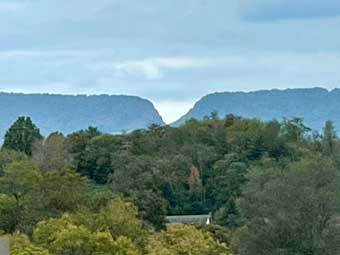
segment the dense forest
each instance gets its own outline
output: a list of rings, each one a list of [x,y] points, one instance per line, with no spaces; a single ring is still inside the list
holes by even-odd
[[[285,117],[290,118],[296,117],[303,118],[306,125],[315,130],[321,131],[326,120],[333,120],[335,127],[340,128],[340,120],[338,117],[338,110],[340,107],[340,89],[336,89],[329,91],[323,88],[306,88],[304,89],[292,89],[280,90],[276,89],[270,90],[262,90],[250,92],[223,92],[210,94],[205,96],[195,104],[191,110],[174,123],[174,125],[182,124],[187,120],[191,118],[202,119],[213,111],[217,111],[223,117],[229,113],[249,118],[258,118],[264,121],[269,121],[273,119],[281,120]]]
[[[81,95],[74,96],[70,95],[36,94],[8,93],[0,92],[0,107],[7,110],[0,112],[0,136],[3,137],[6,131],[18,116],[30,116],[34,122],[38,125],[42,134],[47,135],[52,132],[57,131],[67,134],[91,125],[97,127],[104,132],[111,133],[119,133],[123,131],[129,131],[140,128],[145,128],[152,123],[164,124],[163,120],[151,102],[136,96],[112,95],[95,95],[91,96]]]
[[[299,118],[265,121],[244,118],[232,115],[221,118],[214,112],[200,121],[191,119],[178,127],[155,125],[125,134],[113,135],[103,133],[93,126],[68,135],[56,132],[44,137],[29,117],[21,117],[8,129],[0,155],[0,233],[10,238],[12,255],[111,255],[140,255],[144,254],[165,255],[321,255],[340,255],[340,142],[332,122],[326,121],[322,132],[314,132]],[[193,225],[167,224],[165,215],[181,215],[213,213],[213,225]]]

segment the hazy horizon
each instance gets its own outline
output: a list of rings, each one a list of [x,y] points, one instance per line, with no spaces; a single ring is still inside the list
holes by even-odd
[[[330,89],[339,87],[340,75],[337,69],[340,64],[340,2],[335,0],[315,1],[273,0],[232,0],[228,1],[214,0],[175,0],[171,1],[159,0],[99,0],[95,2],[87,0],[48,0],[1,0],[0,8],[0,91],[31,93],[78,94],[119,94],[136,95],[151,100],[167,123],[171,122],[187,112],[197,100],[208,93],[228,91],[249,91],[267,89],[322,87]]]
[[[54,93],[44,92],[46,93],[38,92],[22,92],[4,91],[0,91],[0,93],[6,93],[23,94],[27,95],[32,94],[44,94],[56,96],[103,96],[101,95],[110,96],[126,96],[139,97],[147,100],[151,102],[154,106],[160,115],[163,120],[166,124],[170,124],[178,120],[186,114],[194,107],[196,103],[205,96],[216,93],[247,93],[263,91],[267,91],[278,90],[283,91],[291,89],[317,89],[315,88],[327,90],[329,93],[335,89],[340,89],[336,88],[329,89],[324,87],[318,86],[314,87],[302,88],[298,87],[294,88],[281,88],[283,89],[273,88],[263,89],[245,90],[213,91],[209,93],[203,95],[191,104],[180,103],[172,102],[163,102],[161,106],[163,109],[159,110],[159,105],[148,98],[137,95],[129,94],[83,94],[77,93],[73,94],[69,93]],[[176,115],[176,112],[171,113],[171,109],[177,106],[183,113]],[[170,114],[163,116],[162,111],[166,109],[163,107],[168,107],[168,111]]]

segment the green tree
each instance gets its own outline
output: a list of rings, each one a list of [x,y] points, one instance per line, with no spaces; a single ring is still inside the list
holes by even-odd
[[[100,135],[101,134],[98,130],[97,128],[89,127],[88,129],[75,132],[71,134],[66,137],[65,146],[71,161],[76,167],[78,169],[80,164],[85,160],[84,157],[86,147],[91,140],[92,139]]]
[[[13,163],[11,162],[19,161],[27,159],[27,157],[24,153],[15,151],[13,150],[1,150],[0,153],[0,175],[1,177],[4,173],[4,170],[8,164]]]
[[[285,118],[283,122],[282,131],[283,135],[286,136],[286,137],[289,142],[293,142],[296,143],[301,141],[306,133],[310,131],[311,131],[311,129],[304,125],[303,120],[304,119],[300,118],[294,117],[296,118],[289,119]]]
[[[130,239],[124,236],[120,236],[113,240],[112,241],[112,237],[106,233],[100,233],[100,232],[96,234],[97,252],[96,254],[101,255],[141,255],[142,253]]]
[[[95,234],[90,231],[89,229],[82,225],[78,225],[73,223],[71,217],[66,214],[59,219],[52,219],[45,221],[39,222],[36,227],[34,231],[34,241],[40,246],[45,248],[49,250],[54,254],[59,255],[89,255],[96,254],[96,245]]]
[[[168,210],[170,214],[182,214],[189,213],[193,210],[189,201],[190,193],[190,188],[188,183],[191,171],[192,163],[189,157],[182,155],[175,155],[166,159],[158,160],[156,168],[158,173],[156,179],[159,187],[162,192],[164,197],[168,204]]]
[[[3,228],[11,233],[19,229],[24,230],[33,215],[32,215],[25,210],[26,206],[29,205],[28,200],[33,192],[35,192],[42,177],[39,172],[31,162],[27,161],[17,161],[19,162],[14,162],[8,165],[5,169],[4,175],[0,179],[0,193],[6,194],[6,197],[1,197],[7,202],[4,204],[10,205],[11,210],[6,212],[13,214],[9,216],[12,219],[8,222],[9,226]]]
[[[138,214],[141,219],[145,222],[149,224],[157,230],[163,229],[165,227],[166,219],[165,217],[167,213],[166,205],[167,205],[165,200],[162,195],[159,191],[147,190],[138,191],[133,194],[130,198],[134,204],[138,209]]]
[[[340,215],[340,173],[329,158],[321,158],[314,154],[312,159],[306,158],[299,162],[294,162],[284,169],[278,167],[263,169],[255,169],[248,175],[249,181],[244,190],[240,203],[241,211],[245,217],[246,223],[240,231],[240,254],[245,255],[254,255],[261,254],[265,255],[282,254],[292,255],[315,254],[340,254],[339,242],[340,235],[334,233],[339,233],[340,229],[337,221]]]
[[[137,218],[138,214],[138,210],[133,204],[125,202],[121,198],[116,198],[111,201],[103,208],[102,208],[97,216],[97,228],[100,229],[104,228],[108,229],[113,237],[124,236],[129,238],[138,244],[142,244],[147,236],[147,232],[143,228],[142,222]]]
[[[57,217],[66,212],[74,212],[86,204],[89,196],[90,188],[88,184],[88,180],[77,173],[75,171],[67,169],[59,172],[50,172],[42,173],[42,177],[38,183],[36,183],[36,189],[31,191],[30,200],[31,198],[33,203],[31,208],[35,208],[36,214],[40,214],[42,219],[49,217]]]
[[[136,255],[140,254],[136,244],[140,245],[139,241],[144,239],[144,243],[148,236],[146,231],[142,229],[142,224],[136,217],[137,211],[133,206],[117,198],[112,201],[98,212],[81,211],[75,214],[65,214],[60,218],[43,221],[39,222],[34,230],[33,237],[34,243],[48,250],[52,253],[58,255],[90,255],[94,254],[103,255],[109,255],[113,254],[124,255]]]
[[[332,121],[326,121],[325,125],[323,129],[322,144],[323,150],[326,155],[330,155],[334,152],[337,141],[337,136],[335,128]]]
[[[27,236],[20,234],[15,234],[10,236],[10,254],[13,255],[50,255],[50,254],[47,249],[37,246],[31,242]]]
[[[36,126],[32,121],[30,117],[19,117],[9,129],[6,133],[3,146],[4,149],[10,149],[23,152],[30,156],[32,153],[32,147],[35,142],[42,139],[42,135],[41,135],[39,130]]]
[[[104,184],[108,182],[108,177],[113,171],[112,167],[112,163],[114,155],[117,151],[119,152],[121,144],[121,140],[117,136],[109,135],[100,135],[91,139],[87,144],[83,153],[82,159],[78,162],[77,171],[82,174],[85,175],[99,184]]]
[[[151,157],[138,157],[123,155],[116,157],[118,159],[113,161],[113,173],[111,176],[110,187],[115,194],[119,194],[133,202],[138,207],[139,215],[145,221],[152,224],[156,229],[160,229],[164,227],[166,211],[166,202],[159,188],[159,184],[156,180],[156,173],[157,169]]]
[[[9,164],[5,169],[4,175],[0,179],[0,199],[2,203],[0,206],[0,227],[7,233],[12,233],[16,231],[22,231],[25,233],[30,233],[37,222],[50,217],[57,217],[66,211],[72,212],[86,204],[89,193],[88,184],[86,180],[78,174],[69,170],[58,172],[41,172],[31,161],[20,161]]]
[[[2,231],[6,233],[12,233],[16,230],[17,222],[17,218],[19,214],[19,209],[17,203],[17,202],[14,198],[14,197],[3,194],[0,194],[0,232]]]
[[[90,126],[83,132],[86,134],[91,138],[93,138],[102,134],[97,127]]]
[[[158,254],[170,255],[230,255],[229,249],[226,245],[215,240],[213,238],[209,233],[202,230],[199,230],[193,226],[187,225],[175,224],[168,227],[167,231],[163,231],[153,236],[147,248],[149,255],[160,255]]]

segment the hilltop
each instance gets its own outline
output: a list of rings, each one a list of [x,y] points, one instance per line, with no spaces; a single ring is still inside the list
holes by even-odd
[[[35,94],[0,93],[0,107],[2,110],[0,113],[0,136],[3,137],[5,132],[18,116],[30,116],[41,130],[42,134],[46,135],[57,130],[67,134],[78,130],[88,126],[95,126],[103,132],[114,133],[133,130],[140,128],[144,128],[153,123],[162,124],[164,123],[161,117],[151,102],[136,96],[112,95],[96,95],[92,96],[80,95],[75,96],[67,95]]]
[[[215,111],[222,117],[230,113],[248,118],[258,118],[265,121],[269,120],[296,117],[303,118],[306,125],[315,130],[321,130],[326,120],[332,120],[337,128],[340,128],[340,89],[335,89],[331,91],[321,88],[311,88],[309,89],[263,90],[252,92],[229,92],[215,93],[207,95],[197,102],[192,109],[173,124],[177,126],[183,123],[190,118],[202,119],[206,116]]]

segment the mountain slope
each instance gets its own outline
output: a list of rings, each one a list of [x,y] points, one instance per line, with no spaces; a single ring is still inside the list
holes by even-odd
[[[251,92],[229,92],[209,94],[201,99],[195,105],[189,112],[178,120],[173,125],[177,126],[183,123],[187,120],[191,118],[201,119],[216,110],[221,118],[226,115],[230,113],[244,117],[259,118],[263,120],[280,119],[284,117],[300,117],[304,118],[306,125],[315,130],[321,130],[326,120],[330,120],[334,121],[336,127],[340,130],[340,89],[335,89],[331,91],[320,88],[313,88],[309,89],[298,89],[276,90],[266,90]]]
[[[36,125],[40,128],[42,133],[45,135],[57,130],[67,134],[71,132],[86,128],[91,125],[97,127],[104,132],[113,133],[141,128],[143,128],[152,123],[164,124],[163,120],[150,101],[134,96],[112,96],[106,95],[90,96],[80,95],[76,96],[62,95],[34,94],[0,93],[0,136],[3,137],[5,132],[18,116],[31,116]]]

